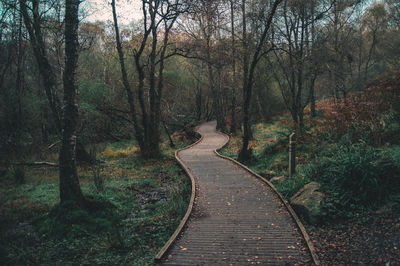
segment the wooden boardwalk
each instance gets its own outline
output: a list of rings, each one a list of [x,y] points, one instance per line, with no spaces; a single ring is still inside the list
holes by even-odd
[[[312,257],[303,237],[294,220],[281,200],[266,183],[257,178],[245,169],[230,161],[217,156],[213,150],[220,148],[228,141],[228,137],[215,132],[216,122],[209,122],[201,125],[198,131],[203,137],[202,141],[188,149],[179,152],[180,158],[196,179],[196,198],[191,217],[182,233],[165,255],[160,264],[165,265],[306,265],[312,264]]]

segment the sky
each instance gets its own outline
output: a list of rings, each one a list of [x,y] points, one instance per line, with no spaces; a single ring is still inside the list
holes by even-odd
[[[85,0],[81,6],[88,14],[85,20],[89,22],[94,22],[97,20],[103,21],[112,20],[111,0]],[[141,2],[140,0],[116,0],[116,6],[119,22],[119,23],[123,24],[127,24],[142,17]]]

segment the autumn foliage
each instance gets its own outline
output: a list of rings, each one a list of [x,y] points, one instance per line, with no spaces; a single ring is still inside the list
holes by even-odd
[[[339,103],[336,103],[332,100],[321,101],[317,104],[317,108],[324,111],[324,119],[312,122],[319,125],[319,133],[328,131],[337,137],[347,134],[351,136],[356,141],[362,140],[374,145],[378,146],[388,142],[396,141],[393,137],[393,124],[399,121],[400,107],[400,70],[388,72],[384,77],[378,78],[369,84],[364,92],[350,95]]]

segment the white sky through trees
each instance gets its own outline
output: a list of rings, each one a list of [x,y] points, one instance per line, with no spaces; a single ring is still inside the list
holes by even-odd
[[[85,0],[82,5],[84,12],[86,15],[85,21],[92,22],[98,21],[103,21],[112,20],[111,0]],[[118,17],[120,24],[127,24],[131,22],[142,18],[142,13],[141,6],[142,8],[141,0],[116,0],[116,4]]]

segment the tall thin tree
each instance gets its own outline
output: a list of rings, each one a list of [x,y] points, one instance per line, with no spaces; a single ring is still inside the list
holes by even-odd
[[[78,15],[80,0],[65,0],[65,67],[63,80],[64,84],[64,102],[62,118],[62,145],[59,158],[60,166],[60,197],[61,203],[68,201],[73,201],[81,204],[85,201],[81,190],[78,177],[76,165],[76,132],[78,121],[78,108],[76,96],[77,92],[76,78],[76,74],[78,58],[78,32],[79,20]]]
[[[246,18],[246,0],[242,0],[243,34],[243,80],[242,84],[243,92],[243,132],[242,146],[237,160],[245,161],[251,158],[251,151],[248,147],[251,135],[250,126],[250,114],[249,110],[252,93],[252,89],[254,84],[254,76],[257,65],[264,54],[263,49],[265,46],[266,41],[268,37],[268,33],[271,26],[274,15],[278,7],[282,0],[276,0],[273,2],[266,20],[265,21],[264,28],[260,37],[257,42],[255,49],[250,54],[248,50],[248,44],[247,27]]]

